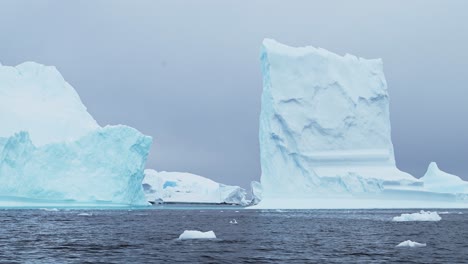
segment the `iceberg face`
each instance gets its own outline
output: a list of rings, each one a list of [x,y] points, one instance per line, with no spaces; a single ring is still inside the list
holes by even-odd
[[[431,162],[429,166],[426,173],[421,179],[424,183],[424,188],[429,191],[443,193],[451,193],[468,194],[468,181],[463,181],[460,177],[444,172],[440,170],[435,162]]]
[[[147,205],[141,184],[143,177],[143,170],[152,141],[151,137],[145,136],[133,128],[121,125],[101,128],[87,111],[75,90],[63,78],[55,68],[31,62],[27,62],[14,67],[0,66],[0,135],[0,206],[12,206],[16,207],[31,206],[94,206]]]
[[[383,73],[381,60],[367,60],[350,55],[340,56],[322,49],[310,47],[292,48],[269,39],[263,41],[261,56],[263,79],[263,90],[259,137],[260,141],[263,195],[274,198],[299,196],[308,197],[328,195],[381,192],[386,186],[403,185],[420,186],[421,182],[407,173],[402,172],[396,168],[390,128],[389,109],[389,100],[386,81]]]
[[[20,132],[7,139],[3,138],[0,142],[0,195],[8,197],[22,197],[34,200],[84,202],[104,202],[118,204],[147,205],[142,188],[143,170],[152,141],[150,137],[143,135],[136,130],[126,126],[108,126],[93,131],[79,139],[71,142],[53,143],[38,147],[34,145],[29,136],[28,132]]]
[[[262,199],[262,187],[260,183],[256,181],[252,181],[251,184],[251,192],[252,197],[251,204],[254,205],[258,204]]]
[[[1,116],[0,137],[9,137],[20,131],[27,131],[36,146],[40,146],[49,143],[75,140],[100,127],[87,111],[76,91],[63,78],[54,66],[46,66],[33,62],[25,62],[15,67],[7,66],[0,66],[0,110]]]
[[[189,173],[173,172],[158,172],[147,168],[143,182],[143,186],[147,201],[154,203],[158,203],[160,201],[174,203],[214,203],[219,204],[223,203],[244,205],[248,204],[246,197],[246,192],[243,188],[236,186],[232,186],[221,184],[204,177]]]

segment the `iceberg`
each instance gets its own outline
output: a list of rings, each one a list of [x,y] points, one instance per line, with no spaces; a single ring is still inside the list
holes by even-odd
[[[143,186],[147,201],[154,203],[159,203],[160,201],[164,203],[203,203],[228,204],[247,205],[246,192],[244,189],[238,186],[232,186],[221,184],[207,178],[195,174],[178,172],[159,172],[147,168],[143,182]]]
[[[393,218],[393,221],[398,222],[418,221],[439,221],[442,219],[437,212],[433,212],[421,210],[419,213],[403,214],[400,215]]]
[[[405,241],[400,243],[395,247],[412,247],[410,248],[417,247],[425,247],[426,245],[426,243],[420,243],[409,240],[407,240]]]
[[[441,193],[453,193],[468,194],[468,182],[463,180],[459,177],[455,175],[449,174],[440,170],[435,162],[431,162],[425,174],[421,179],[424,183],[424,188],[429,191]]]
[[[261,51],[261,57],[263,80],[259,134],[261,167],[262,171],[261,182],[263,199],[255,208],[307,209],[312,208],[410,208],[433,207],[468,207],[467,203],[455,195],[445,195],[429,192],[424,187],[424,181],[397,169],[391,135],[389,112],[389,97],[381,59],[364,59],[348,54],[341,56],[323,49],[309,46],[296,48],[287,46],[270,39],[264,39]]]
[[[195,230],[186,230],[179,236],[179,240],[196,239],[216,239],[216,236],[214,232],[212,231],[203,232]]]
[[[143,171],[152,141],[151,137],[142,134],[133,128],[122,125],[100,127],[87,111],[75,90],[68,84],[54,67],[28,62],[15,67],[0,66],[0,121],[1,125],[0,130],[0,206],[12,207],[65,206],[112,206],[147,205],[141,184],[144,176]]]

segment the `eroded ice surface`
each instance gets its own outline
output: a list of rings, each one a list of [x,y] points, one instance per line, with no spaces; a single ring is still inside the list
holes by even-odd
[[[251,184],[251,195],[252,197],[251,204],[254,205],[258,204],[262,199],[262,187],[260,183],[256,181],[252,181]]]
[[[274,196],[286,194],[296,194],[314,195],[326,193],[364,193],[381,191],[384,184],[411,185],[420,181],[396,168],[390,128],[388,94],[381,59],[367,60],[350,55],[340,56],[322,49],[310,47],[292,48],[267,38],[263,43],[261,56],[263,76],[262,106],[260,120],[260,140],[262,175],[261,182],[264,189],[264,196]]]
[[[293,48],[267,38],[263,43],[261,53],[263,80],[259,134],[261,158],[263,199],[255,208],[408,208],[435,207],[468,207],[467,199],[452,193],[448,195],[429,191],[423,187],[423,181],[399,170],[396,166],[392,141],[389,113],[389,97],[381,59],[368,60],[348,54],[341,56],[320,48],[308,47]]]
[[[27,132],[17,133],[0,144],[0,196],[15,197],[20,197],[37,200],[52,201],[101,202],[141,205],[147,204],[142,188],[143,170],[152,140],[132,128],[125,126],[108,126],[93,131],[78,140],[70,142],[53,143],[38,147],[33,144]]]
[[[146,197],[148,201],[157,203],[159,201],[163,202],[188,203],[214,203],[218,204],[223,203],[244,205],[248,204],[246,197],[246,191],[242,188],[238,186],[232,186],[221,184],[207,178],[195,174],[178,172],[158,172],[154,170],[148,169],[145,172],[145,177],[143,181],[143,185]]]
[[[147,205],[141,184],[143,177],[143,170],[152,140],[134,129],[123,125],[100,127],[86,109],[75,90],[63,78],[54,66],[46,66],[32,62],[27,62],[14,67],[0,66],[0,206],[29,207],[56,206],[64,207],[79,206]]]

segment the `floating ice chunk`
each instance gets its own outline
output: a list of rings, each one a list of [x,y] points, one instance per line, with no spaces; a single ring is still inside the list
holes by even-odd
[[[79,213],[78,216],[92,216],[92,213]]]
[[[410,248],[417,247],[425,247],[426,245],[426,243],[420,243],[409,240],[407,240],[405,241],[400,243],[395,247],[412,247]]]
[[[195,239],[216,239],[216,236],[214,232],[212,231],[203,232],[195,230],[185,230],[179,237],[180,240]]]
[[[235,220],[237,219],[234,219],[229,222],[231,224],[237,224],[239,223]]]
[[[40,210],[52,212],[56,212],[60,210],[56,208],[40,208]]]
[[[421,210],[419,213],[403,214],[400,215],[393,218],[393,221],[399,222],[412,221],[439,221],[442,219],[441,218],[437,212],[433,212]]]

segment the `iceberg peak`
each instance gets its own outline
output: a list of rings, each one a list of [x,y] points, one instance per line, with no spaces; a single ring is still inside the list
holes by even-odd
[[[100,127],[92,116],[88,113],[78,94],[71,85],[67,83],[57,69],[53,66],[47,66],[34,62],[24,62],[15,67],[9,66],[0,66],[0,110],[2,114],[0,132],[0,137],[8,137],[19,131],[28,131],[35,145],[40,146],[50,143],[75,140]]]

